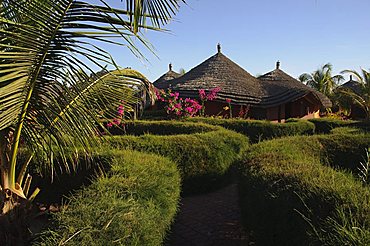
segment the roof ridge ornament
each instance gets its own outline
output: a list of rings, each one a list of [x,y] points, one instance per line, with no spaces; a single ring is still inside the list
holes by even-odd
[[[217,49],[219,55],[221,52],[221,44],[219,43],[217,45]]]
[[[280,62],[279,59],[276,63],[276,69],[280,69]]]
[[[169,71],[172,71],[172,63],[169,63]]]

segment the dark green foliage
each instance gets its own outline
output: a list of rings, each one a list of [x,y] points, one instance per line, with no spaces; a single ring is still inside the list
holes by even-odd
[[[145,134],[160,135],[167,135],[188,134],[199,133],[213,131],[220,129],[214,126],[205,124],[201,124],[189,123],[185,124],[182,122],[172,120],[164,121],[148,121],[138,120],[136,121],[129,121],[125,123],[125,127],[120,129],[121,128],[117,128],[111,127],[110,132],[114,135],[120,135],[124,134],[133,135],[141,135]]]
[[[370,135],[360,134],[355,135],[351,134],[334,134],[329,137],[320,136],[318,138],[322,147],[322,156],[322,163],[328,164],[333,167],[346,170],[355,173],[353,174],[358,174],[359,163],[364,161],[364,157],[366,156],[366,150],[370,145]]]
[[[279,137],[295,135],[312,135],[314,132],[314,124],[306,121],[300,120],[293,120],[286,123],[273,123],[269,121],[250,120],[238,119],[229,119],[209,118],[195,117],[186,119],[187,121],[196,122],[201,122],[213,125],[218,125],[230,130],[233,130],[248,136],[251,142],[255,143],[260,141]]]
[[[227,172],[232,164],[239,160],[240,155],[248,146],[248,139],[244,136],[235,132],[227,130],[221,127],[213,126],[209,126],[199,123],[165,121],[163,122],[139,122],[131,127],[138,126],[138,130],[131,129],[134,132],[147,132],[152,133],[139,136],[114,136],[109,139],[110,145],[120,148],[131,149],[159,154],[167,157],[176,162],[180,171],[183,182],[183,191],[186,193],[202,192],[216,187]],[[152,135],[152,134],[167,133],[171,128],[178,133],[183,132],[193,133],[191,134],[167,135]],[[143,125],[147,130],[143,131]],[[194,133],[194,131],[198,131],[201,133]]]
[[[255,232],[258,245],[370,245],[370,189],[362,185],[355,176],[347,172],[339,172],[326,165],[321,164],[322,160],[339,162],[337,165],[342,165],[339,158],[331,158],[336,154],[344,156],[346,152],[352,157],[356,154],[354,150],[359,146],[369,142],[364,135],[358,135],[348,139],[349,135],[335,136],[299,136],[267,141],[254,145],[246,153],[245,162],[241,167],[240,188],[240,199],[244,225]]]
[[[309,121],[315,124],[315,133],[319,134],[322,133],[327,134],[328,132],[329,134],[332,129],[340,127],[349,127],[361,129],[361,130],[369,132],[370,130],[370,122],[368,121],[361,121],[343,120],[328,118],[319,118],[317,119],[310,119]]]
[[[40,245],[58,245],[69,240],[67,245],[161,245],[166,233],[174,218],[177,208],[180,191],[180,177],[175,164],[168,159],[159,156],[131,151],[105,150],[95,154],[99,159],[111,164],[111,169],[93,181],[91,185],[79,191],[69,198],[69,202],[62,212],[54,214],[55,230],[44,233],[40,240]]]
[[[319,134],[322,133],[326,133],[324,134],[330,133],[331,130],[335,128],[340,127],[350,126],[355,121],[346,121],[337,119],[327,118],[320,118],[316,119],[310,119],[309,121],[315,124],[315,133]]]
[[[159,109],[161,110],[144,110],[143,114],[140,118],[140,119],[145,120],[164,120],[169,118],[167,117],[169,117],[167,113],[164,109]]]

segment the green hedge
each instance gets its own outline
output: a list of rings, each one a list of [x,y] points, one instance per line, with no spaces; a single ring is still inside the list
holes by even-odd
[[[309,121],[315,124],[315,132],[319,134],[319,133],[323,133],[326,134],[331,132],[331,130],[340,127],[350,127],[360,129],[366,132],[370,132],[370,122],[362,121],[343,120],[328,118],[320,118],[316,119],[310,119]]]
[[[250,141],[254,143],[264,140],[285,136],[298,135],[311,135],[314,133],[315,127],[313,123],[302,120],[289,121],[288,123],[273,123],[269,121],[254,120],[234,119],[205,118],[199,117],[185,119],[188,121],[195,122],[201,122],[213,125],[218,125],[223,127],[243,134],[249,137]]]
[[[94,180],[91,185],[80,190],[70,197],[66,206],[61,212],[53,214],[54,229],[43,234],[37,244],[42,245],[60,245],[64,242],[69,245],[159,245],[163,243],[166,232],[169,228],[174,218],[179,200],[180,186],[180,176],[175,164],[168,159],[152,154],[148,154],[131,151],[110,150],[96,153],[94,157],[111,165],[110,171]]]
[[[168,121],[162,122],[146,122],[140,121],[131,126],[140,130],[131,129],[134,133],[141,132],[151,133],[139,136],[116,136],[108,137],[110,144],[115,147],[155,153],[168,157],[177,163],[183,182],[183,192],[188,193],[201,192],[210,190],[222,184],[223,179],[228,172],[231,165],[239,160],[240,155],[248,146],[248,139],[243,135],[217,126],[213,126],[197,123]],[[173,131],[178,133],[187,131],[192,134],[164,135],[153,135],[165,131]],[[195,129],[201,133],[194,133]]]
[[[140,119],[147,120],[163,120],[168,119],[168,115],[169,116],[165,110],[163,109],[160,109],[156,110],[144,110],[143,114],[140,118]]]
[[[245,163],[241,167],[241,174],[239,188],[243,221],[246,227],[254,231],[256,239],[258,245],[370,245],[370,189],[360,183],[355,176],[347,172],[339,172],[326,165],[322,164],[323,160],[340,161],[339,158],[325,158],[328,152],[344,155],[355,156],[350,152],[339,152],[357,148],[355,146],[342,149],[344,145],[353,144],[357,136],[360,142],[365,142],[366,135],[353,136],[352,140],[347,140],[348,134],[331,141],[332,136],[298,136],[268,141],[252,146],[246,153]]]
[[[366,150],[370,145],[370,134],[355,134],[352,132],[348,133],[344,133],[342,134],[336,133],[330,136],[322,136],[318,137],[319,141],[321,145],[321,159],[323,164],[327,164],[335,168],[343,169],[353,173],[356,175],[358,174],[359,163],[364,161],[366,154]]]
[[[151,134],[154,135],[171,135],[186,134],[201,133],[213,131],[220,129],[212,125],[202,124],[185,124],[183,122],[172,120],[152,121],[138,120],[135,121],[130,121],[126,122],[124,128],[113,127],[109,129],[110,133],[114,135],[124,135],[122,134],[135,135]]]

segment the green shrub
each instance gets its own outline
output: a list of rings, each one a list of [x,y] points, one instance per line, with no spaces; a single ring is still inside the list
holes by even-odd
[[[331,132],[333,129],[341,127],[349,127],[357,129],[361,129],[362,131],[369,132],[370,130],[370,122],[362,121],[343,120],[328,118],[319,118],[317,119],[310,119],[309,121],[315,124],[315,133],[319,134],[322,133],[326,134]]]
[[[331,134],[342,135],[348,134],[346,135],[356,134],[354,135],[363,134],[367,133],[363,130],[359,128],[355,128],[346,126],[344,127],[333,128],[329,133]]]
[[[119,128],[113,127],[109,129],[111,134],[116,135],[124,135],[122,134],[135,135],[151,134],[154,135],[169,135],[188,134],[208,132],[217,130],[218,128],[214,126],[205,124],[195,124],[190,123],[184,124],[184,122],[177,121],[173,120],[161,121],[151,121],[138,120],[126,122],[124,128]]]
[[[370,134],[345,134],[335,134],[328,136],[322,136],[318,137],[320,143],[322,147],[321,153],[322,163],[327,164],[335,168],[344,169],[353,173],[357,175],[358,173],[359,163],[363,161],[366,154],[366,150],[370,145]]]
[[[293,120],[286,123],[273,123],[269,121],[254,120],[234,119],[205,118],[199,117],[185,119],[188,121],[195,122],[201,122],[206,123],[212,125],[218,125],[230,130],[233,130],[248,136],[251,142],[255,143],[260,141],[279,137],[295,135],[312,135],[314,132],[314,124],[303,120]]]
[[[338,127],[347,127],[354,123],[354,121],[346,120],[347,121],[337,119],[327,118],[318,118],[316,119],[309,119],[309,121],[315,124],[315,133],[320,134],[320,133],[324,133],[325,134],[330,133],[331,130]]]
[[[135,133],[140,132],[148,132],[149,134],[138,136],[116,136],[108,137],[110,144],[115,147],[155,153],[165,156],[176,162],[180,171],[183,182],[183,191],[186,193],[203,192],[217,187],[222,184],[222,181],[232,164],[239,160],[240,155],[248,146],[248,139],[244,136],[235,132],[227,130],[221,127],[205,125],[206,124],[183,122],[168,121],[166,122],[139,122],[131,126],[138,126],[139,130],[131,129]],[[187,132],[192,134],[164,135],[153,135],[151,134],[166,133],[173,128],[175,132]],[[195,129],[201,133],[194,133]],[[145,130],[143,131],[143,126],[145,126]]]
[[[322,160],[342,161],[338,158],[326,158],[327,153],[346,151],[357,147],[347,147],[343,150],[344,145],[355,144],[356,136],[347,141],[348,135],[331,139],[333,136],[299,136],[266,141],[251,147],[246,153],[245,162],[241,167],[241,173],[239,190],[243,221],[246,227],[255,232],[257,244],[262,245],[370,245],[370,188],[362,185],[355,176],[347,172],[339,172],[326,165],[321,164]],[[365,135],[359,135],[360,142],[365,141]],[[335,145],[339,145],[332,150]]]
[[[67,204],[61,212],[53,214],[55,226],[53,230],[44,233],[38,244],[45,245],[83,245],[162,245],[165,234],[172,222],[176,213],[180,190],[180,177],[175,164],[168,159],[159,156],[131,151],[124,151],[112,150],[98,153],[94,156],[111,165],[111,169],[105,174],[97,178],[87,187],[82,189],[70,197]]]
[[[143,114],[140,118],[140,119],[145,120],[164,120],[168,118],[168,116],[167,112],[163,109],[158,109],[160,110],[144,110]]]

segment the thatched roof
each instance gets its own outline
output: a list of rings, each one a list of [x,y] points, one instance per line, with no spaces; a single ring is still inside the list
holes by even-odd
[[[272,107],[296,100],[305,96],[311,93],[318,99],[318,103],[325,107],[331,107],[331,102],[327,97],[303,84],[282,71],[278,68],[275,70],[264,75],[257,79],[223,54],[219,45],[218,48],[218,53],[208,59],[180,77],[161,83],[159,82],[154,85],[159,89],[168,89],[179,92],[181,97],[198,98],[198,92],[200,88],[209,91],[219,86],[221,90],[216,97],[216,101],[225,102],[226,99],[231,99],[232,104],[241,105],[251,105],[264,108]]]
[[[168,81],[172,80],[173,79],[177,78],[181,76],[182,75],[178,73],[173,71],[172,69],[172,65],[170,62],[169,67],[169,71],[164,74],[159,78],[157,80],[153,82],[153,85],[158,88],[166,87],[165,88],[167,89],[169,85]]]
[[[352,74],[350,77],[350,80],[345,83],[339,87],[342,87],[350,89],[357,94],[361,94],[361,86],[359,82],[352,79]]]
[[[178,91],[182,97],[190,97],[194,98],[198,97],[198,90],[203,89],[209,91],[217,87],[222,88],[217,97],[216,100],[224,102],[226,98],[230,98],[234,104],[259,104],[261,100],[260,99],[263,93],[258,80],[224,55],[219,50],[219,52],[180,77],[167,82],[166,84],[156,84],[156,87],[160,89],[166,89],[170,88],[174,91]]]
[[[267,103],[265,104],[278,105],[297,100],[309,94],[311,94],[317,99],[321,106],[327,108],[332,106],[331,101],[323,94],[305,85],[301,82],[292,77],[280,69],[280,62],[277,63],[276,69],[261,76],[258,79],[262,82],[262,86],[264,90],[264,95],[263,100]]]

